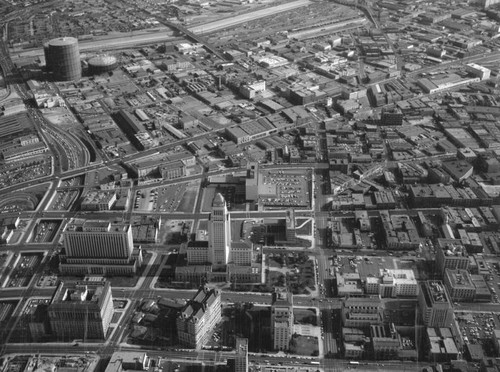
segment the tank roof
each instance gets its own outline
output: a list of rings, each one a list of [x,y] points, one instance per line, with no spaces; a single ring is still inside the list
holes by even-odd
[[[56,38],[49,41],[49,45],[52,46],[63,46],[77,44],[78,42],[78,40],[76,38],[72,37],[59,37],[61,38]]]
[[[107,66],[115,64],[117,61],[116,57],[108,55],[101,55],[93,57],[87,62],[91,65],[94,66]]]

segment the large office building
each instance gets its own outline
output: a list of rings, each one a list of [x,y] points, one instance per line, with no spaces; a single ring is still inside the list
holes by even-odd
[[[438,270],[443,275],[446,269],[460,269],[467,270],[469,266],[469,257],[467,252],[461,241],[456,239],[438,239],[438,247],[436,251],[436,263]]]
[[[53,334],[58,340],[67,341],[76,339],[89,340],[101,340],[105,339],[113,314],[113,303],[110,282],[100,281],[64,282],[60,283],[47,310],[51,329]]]
[[[379,294],[382,298],[393,297],[416,297],[418,292],[418,284],[413,270],[399,269],[380,269],[380,277],[372,276],[367,276],[365,282],[366,294]]]
[[[231,226],[230,217],[224,197],[219,192],[213,200],[212,209],[210,216],[208,225],[209,229],[209,256],[208,258],[212,265],[227,265],[229,258],[231,239]]]
[[[493,5],[500,3],[500,0],[481,0],[481,3],[484,9],[486,9]]]
[[[343,302],[342,313],[342,320],[344,327],[360,328],[367,329],[373,325],[381,325],[383,322],[383,303],[380,296],[371,296],[369,297],[349,297]]]
[[[248,372],[248,338],[236,338],[235,354],[236,352],[234,367],[234,372]]]
[[[251,243],[245,242],[231,242],[230,258],[230,262],[235,265],[240,266],[251,266],[253,261],[253,247]]]
[[[441,281],[426,281],[421,284],[421,288],[419,294],[419,307],[422,314],[422,318],[425,326],[430,327],[448,327],[453,317],[453,312],[447,292],[444,285]]]
[[[114,224],[109,221],[95,220],[78,220],[70,222],[63,234],[64,244],[64,250],[61,256],[60,270],[63,275],[83,275],[87,274],[98,275],[133,275],[142,263],[142,254],[140,249],[134,251],[132,229],[129,224]]]
[[[474,300],[476,293],[476,288],[473,282],[472,278],[470,274],[467,270],[459,269],[455,270],[451,269],[446,269],[444,276],[444,282],[452,301],[468,302],[472,302]]]
[[[277,287],[272,295],[271,316],[271,332],[273,343],[273,350],[289,350],[289,344],[293,334],[293,326],[294,322],[293,317],[293,297],[292,293],[288,292],[286,288],[281,287]]]
[[[209,340],[211,333],[215,327],[221,320],[221,295],[219,289],[211,289],[206,286],[202,286],[198,291],[194,297],[184,306],[177,319],[176,324],[179,343],[188,347],[199,349]]]
[[[370,326],[370,333],[375,360],[392,359],[396,359],[398,356],[398,352],[401,348],[400,341],[394,323],[391,323],[390,326],[375,325]]]
[[[82,73],[79,48],[77,39],[72,37],[60,37],[49,41],[44,47],[47,71],[52,72],[54,80],[59,81],[77,81],[81,79]]]

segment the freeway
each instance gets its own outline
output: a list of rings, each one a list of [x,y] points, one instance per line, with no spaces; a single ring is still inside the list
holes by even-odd
[[[497,62],[500,55],[500,51],[496,50],[489,53],[486,53],[479,55],[468,56],[461,59],[442,63],[426,67],[421,68],[406,74],[409,77],[414,77],[419,75],[423,73],[426,73],[434,71],[443,70],[451,67],[463,65],[464,64],[473,62],[478,63],[491,61],[492,62]]]
[[[298,0],[290,2],[284,4],[255,11],[240,15],[234,16],[220,20],[199,25],[192,27],[188,27],[189,30],[194,33],[206,34],[243,23],[270,16],[274,14],[291,10],[301,7],[308,6],[312,2],[309,0]]]
[[[190,27],[183,27],[192,35],[209,33],[250,21],[306,6],[310,4],[311,0],[296,0],[291,2],[276,6],[249,12],[245,14],[235,16],[231,16],[220,20]],[[155,33],[148,32],[137,35],[132,33],[123,35],[119,37],[100,40],[85,41],[79,42],[79,47],[80,51],[84,51],[110,49],[119,49],[139,45],[177,39],[171,30],[162,29]],[[16,52],[18,58],[40,56],[44,54],[43,48],[36,48],[28,51]],[[184,26],[170,25],[176,28],[180,28]]]

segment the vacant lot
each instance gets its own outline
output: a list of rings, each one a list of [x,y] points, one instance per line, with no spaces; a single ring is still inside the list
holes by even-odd
[[[309,309],[295,308],[293,311],[294,315],[294,319],[296,323],[303,324],[310,324],[314,326],[318,325],[317,324],[317,320],[316,311],[313,309]]]
[[[318,341],[316,337],[306,336],[294,335],[290,343],[290,348],[291,352],[299,355],[310,356],[317,356],[319,353],[318,345]]]

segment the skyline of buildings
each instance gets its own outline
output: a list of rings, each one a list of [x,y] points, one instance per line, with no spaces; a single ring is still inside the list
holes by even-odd
[[[500,66],[500,2],[491,0],[431,3],[399,0],[267,3],[223,0],[207,3],[99,2],[38,3],[8,0],[0,10],[0,213],[0,345],[3,354],[32,352],[21,367],[15,364],[19,357],[3,361],[9,371],[65,368],[160,372],[207,370],[230,372],[327,372],[355,368],[479,372],[500,372],[500,318],[496,312],[500,299]],[[52,348],[67,353],[57,363],[44,354]],[[74,365],[71,350],[82,356]]]

